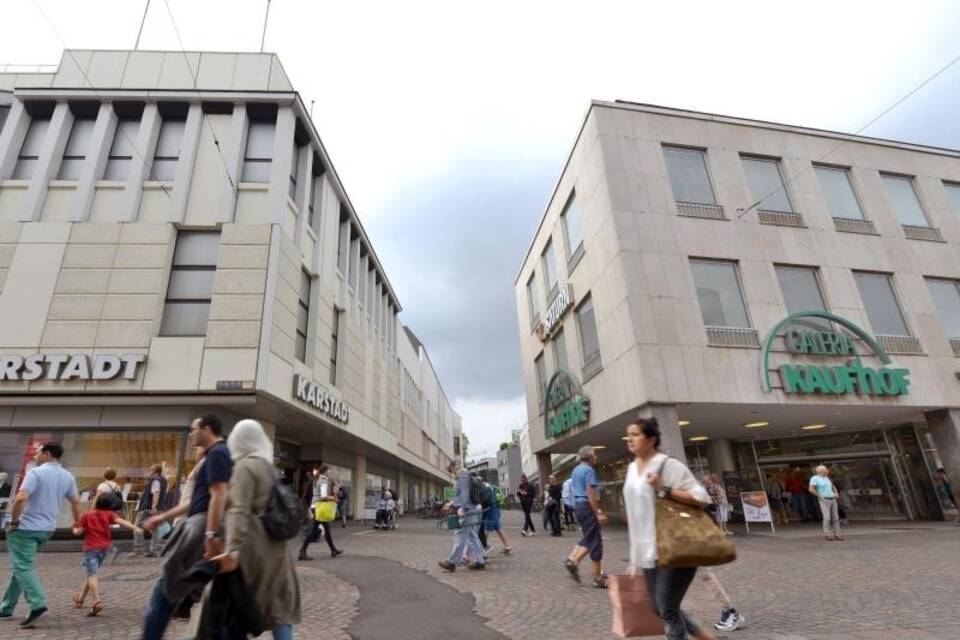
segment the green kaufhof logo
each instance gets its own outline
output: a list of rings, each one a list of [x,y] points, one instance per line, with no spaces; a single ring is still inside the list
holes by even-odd
[[[578,381],[568,371],[560,369],[551,378],[546,391],[545,432],[546,438],[554,438],[578,426],[586,424],[589,420],[590,410],[590,399],[583,395],[582,388]]]
[[[768,392],[778,387],[788,394],[844,395],[853,393],[870,396],[899,396],[909,394],[909,369],[890,366],[892,362],[882,345],[871,335],[847,319],[822,311],[808,311],[790,315],[775,326],[768,335],[761,353],[761,380],[763,389]],[[865,346],[879,363],[879,367],[864,365],[858,347],[858,342]],[[794,361],[771,366],[771,355],[781,355],[784,350],[792,356]],[[821,364],[815,361],[821,359],[846,359],[844,364]],[[774,346],[782,343],[785,349],[775,351]],[[773,384],[778,375],[780,386]]]

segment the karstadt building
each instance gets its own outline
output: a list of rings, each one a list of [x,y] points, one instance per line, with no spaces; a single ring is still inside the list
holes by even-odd
[[[322,460],[350,490],[349,513],[369,516],[383,486],[390,486],[408,506],[441,491],[459,417],[453,412],[422,344],[398,320],[401,304],[301,100],[275,54],[69,50],[54,73],[0,74],[0,472],[8,475],[0,494],[1,509],[29,466],[34,443],[52,438],[64,443],[64,464],[76,475],[83,499],[88,501],[106,466],[117,468],[129,510],[134,505],[150,464],[162,463],[173,485],[195,464],[186,429],[192,417],[207,411],[221,413],[227,426],[243,416],[261,420],[275,442],[276,464],[299,484],[308,467]]]
[[[943,467],[956,484],[960,476],[960,152],[808,128],[635,103],[593,101],[515,281],[531,445],[544,478],[555,461],[587,444],[598,448],[605,509],[619,512],[628,457],[622,438],[626,425],[640,414],[659,418],[667,453],[687,461],[697,474],[718,474],[739,513],[741,493],[779,486],[804,487],[815,464],[828,463],[850,519],[938,519],[957,515],[935,470]]]

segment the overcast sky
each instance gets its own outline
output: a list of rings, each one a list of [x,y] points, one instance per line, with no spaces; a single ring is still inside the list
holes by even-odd
[[[854,132],[960,53],[960,2],[604,2],[461,2],[272,0],[265,50],[276,52],[306,104],[315,99],[314,120],[404,307],[402,318],[425,343],[451,401],[462,415],[474,453],[492,453],[525,418],[513,279],[592,98],[629,100]],[[1,0],[0,64],[56,64],[63,48],[133,48],[145,0]],[[256,51],[260,44],[266,0],[152,0],[140,48],[179,49],[171,12],[186,49]],[[864,133],[960,149],[960,62]],[[50,17],[56,33],[37,9],[38,3]]]

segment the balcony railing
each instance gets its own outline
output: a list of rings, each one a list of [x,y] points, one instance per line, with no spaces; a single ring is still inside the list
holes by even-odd
[[[836,230],[842,232],[855,233],[871,235],[878,235],[874,223],[868,220],[833,217]]]
[[[945,241],[939,229],[935,227],[908,225],[902,225],[903,230],[906,238],[916,240],[936,242],[945,242]]]
[[[784,212],[765,210],[758,210],[758,218],[760,223],[780,226],[801,227],[806,227],[800,214],[792,212]]]
[[[683,216],[717,220],[727,220],[722,205],[717,205],[693,203],[676,202],[678,213]]]
[[[877,335],[876,337],[880,343],[889,354],[902,355],[922,355],[923,351],[918,338],[914,336],[901,336]]]
[[[709,346],[735,347],[744,348],[760,348],[757,330],[750,328],[720,327],[715,327],[707,326],[706,331]]]

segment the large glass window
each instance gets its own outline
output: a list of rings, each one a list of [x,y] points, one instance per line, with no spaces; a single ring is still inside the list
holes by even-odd
[[[952,183],[948,183],[944,182],[944,187],[951,210],[956,214],[960,216],[960,184]]]
[[[890,274],[863,272],[854,272],[854,277],[872,327],[875,333],[880,335],[901,336],[910,336],[905,320],[895,295]]]
[[[676,202],[715,205],[716,201],[706,164],[705,154],[702,150],[698,150],[669,147],[664,147],[664,154],[673,194]]]
[[[306,362],[307,347],[308,341],[310,309],[310,303],[312,279],[309,273],[301,269],[298,291],[298,300],[295,349],[295,357],[302,362]]]
[[[20,150],[12,178],[26,180],[31,179],[38,161],[44,139],[50,123],[50,118],[33,118],[31,122]]]
[[[219,249],[220,233],[213,231],[181,231],[178,236],[164,308],[160,336],[205,336]]]
[[[555,335],[553,339],[554,360],[555,360],[557,370],[569,370],[569,366],[566,341],[564,330],[561,328]]]
[[[699,304],[705,327],[734,327],[749,328],[750,324],[740,286],[736,263],[722,261],[690,260]]]
[[[898,221],[903,225],[927,227],[929,223],[920,204],[912,179],[908,177],[889,175],[881,175],[884,186],[896,213]]]
[[[336,385],[338,381],[338,365],[340,345],[339,344],[340,322],[343,311],[334,306],[332,324],[331,347],[329,368],[330,376],[329,380],[331,385]]]
[[[548,300],[551,298],[558,285],[555,251],[551,241],[547,245],[542,255],[542,261]]]
[[[85,159],[88,153],[95,121],[87,118],[75,118],[59,170],[58,179],[65,180],[78,180]]]
[[[790,314],[806,311],[827,311],[817,276],[817,268],[776,265],[775,270],[787,309]]]
[[[175,177],[176,168],[179,161],[185,130],[185,120],[163,118],[151,168],[150,179],[154,181],[172,182]]]
[[[567,255],[568,259],[572,257],[580,247],[583,242],[581,223],[581,213],[576,198],[576,194],[572,193],[561,215],[564,224]]]
[[[104,180],[123,181],[127,179],[135,151],[135,142],[140,124],[139,120],[126,119],[118,121],[104,174]]]
[[[936,307],[939,319],[947,336],[955,339],[960,338],[960,282],[954,280],[926,278],[927,285]]]
[[[546,389],[548,381],[547,376],[544,354],[542,351],[534,361],[536,378],[538,403],[541,409],[543,409],[546,395]]]
[[[815,166],[814,170],[831,214],[834,218],[864,219],[864,215],[850,181],[848,169],[823,166]]]
[[[9,113],[10,107],[7,105],[0,105],[0,133],[2,133],[3,127]]]
[[[539,300],[539,292],[537,291],[536,272],[534,272],[530,277],[527,283],[526,287],[531,323],[538,318],[540,313]]]
[[[758,209],[779,212],[794,212],[783,179],[778,160],[743,156],[742,161],[754,199],[759,201]]]
[[[592,296],[588,296],[581,304],[577,311],[578,323],[580,331],[582,354],[585,368],[588,368],[590,364],[600,359],[600,346]]]
[[[275,122],[251,121],[249,125],[242,172],[241,181],[246,182],[264,183],[269,182],[275,132]]]
[[[292,151],[290,172],[288,189],[289,197],[295,202],[297,202],[297,183],[299,175],[300,156],[302,147],[295,142],[294,142]]]

